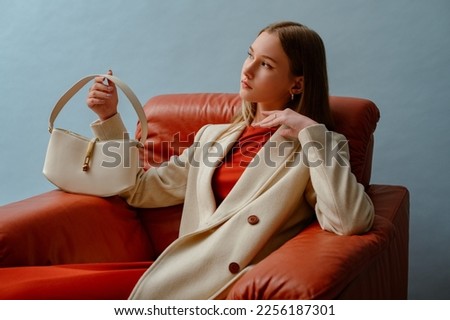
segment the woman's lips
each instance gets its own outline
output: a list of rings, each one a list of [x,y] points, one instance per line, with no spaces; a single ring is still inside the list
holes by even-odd
[[[241,80],[241,87],[244,89],[252,89],[252,88],[248,83],[246,80]]]

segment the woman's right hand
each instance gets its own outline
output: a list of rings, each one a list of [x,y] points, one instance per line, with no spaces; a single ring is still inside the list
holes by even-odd
[[[87,99],[86,101],[88,106],[92,110],[97,114],[101,121],[107,120],[109,118],[113,116],[117,113],[118,97],[116,86],[111,81],[107,80],[105,84],[105,77],[95,77],[94,84],[90,87]],[[107,74],[112,76],[112,72],[110,69]]]

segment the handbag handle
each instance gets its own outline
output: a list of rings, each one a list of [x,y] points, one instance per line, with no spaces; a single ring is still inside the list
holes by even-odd
[[[140,143],[143,147],[147,138],[147,122],[146,117],[141,104],[136,96],[128,85],[115,76],[105,74],[99,75],[90,75],[83,78],[73,85],[58,101],[54,107],[51,113],[49,120],[49,129],[50,134],[53,130],[54,122],[60,112],[69,100],[90,81],[96,77],[100,76],[105,78],[111,81],[119,87],[127,97],[131,103],[135,110],[139,119],[141,126],[141,136]]]

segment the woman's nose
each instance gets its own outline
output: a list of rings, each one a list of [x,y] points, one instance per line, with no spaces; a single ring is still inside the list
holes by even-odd
[[[243,70],[243,74],[248,78],[252,78],[254,74],[254,65],[252,61],[247,61],[244,63]]]

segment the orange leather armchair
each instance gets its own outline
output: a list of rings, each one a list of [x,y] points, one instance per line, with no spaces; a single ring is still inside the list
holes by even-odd
[[[336,121],[336,131],[343,133],[349,141],[352,170],[357,178],[365,187],[374,204],[376,213],[373,229],[364,235],[340,236],[322,230],[316,221],[261,262],[236,282],[229,294],[228,299],[407,299],[409,223],[409,192],[404,186],[370,185],[373,136],[379,117],[379,110],[371,101],[357,98],[331,97],[331,108]],[[55,190],[27,199],[0,207],[0,272],[11,272],[15,269],[33,266],[92,263],[97,262],[106,263],[148,261],[154,260],[177,236],[181,213],[181,206],[152,209],[139,209],[130,207],[119,197],[101,198],[67,193]],[[238,94],[205,93],[201,94],[177,94],[156,96],[148,101],[145,106],[148,123],[148,143],[141,157],[146,167],[157,165],[190,145],[197,130],[206,123],[228,123],[233,113],[241,106]],[[135,136],[140,137],[139,125]]]

